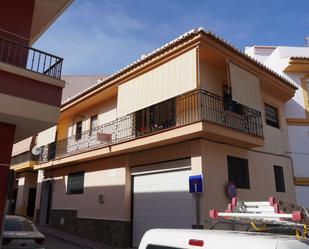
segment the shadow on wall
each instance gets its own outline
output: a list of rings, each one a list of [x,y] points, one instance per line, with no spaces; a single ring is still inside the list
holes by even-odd
[[[285,110],[285,114],[287,118],[305,118],[306,112],[307,112],[303,105],[304,105],[303,97],[303,93],[301,92],[301,99],[298,100],[303,102],[299,103],[294,99],[295,98],[289,100],[286,105]],[[301,91],[303,90],[299,90]]]
[[[40,210],[37,210],[37,222],[44,225],[44,220],[48,221],[50,227],[69,233],[106,244],[122,247],[130,245],[131,233],[130,210],[126,207],[125,200],[125,185],[89,187],[84,188],[83,194],[66,194],[66,186],[64,177],[55,177],[51,184],[52,190],[49,197],[45,198],[41,197],[41,201]],[[43,190],[44,184],[43,182],[42,194],[49,192]],[[42,201],[46,202],[51,201],[44,205]]]

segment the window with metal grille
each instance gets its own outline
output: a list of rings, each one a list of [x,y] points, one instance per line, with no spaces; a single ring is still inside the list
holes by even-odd
[[[76,124],[76,128],[75,139],[77,140],[81,139],[82,133],[82,121],[81,121],[77,123]]]
[[[227,157],[228,165],[228,178],[229,182],[233,182],[236,186],[237,188],[246,189],[250,189],[249,173],[248,164],[248,160],[246,159],[229,156]]]
[[[266,104],[265,105],[265,110],[266,124],[274,127],[279,128],[279,124],[278,113],[277,108],[274,107],[270,105]]]
[[[274,166],[274,173],[275,179],[276,191],[279,192],[285,192],[285,187],[284,176],[283,167],[279,166]]]
[[[76,173],[72,173],[68,175],[67,192],[67,194],[83,194],[84,190],[84,172],[78,172]]]

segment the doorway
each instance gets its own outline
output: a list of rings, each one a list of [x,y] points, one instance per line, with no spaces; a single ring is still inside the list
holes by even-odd
[[[26,214],[27,216],[33,218],[35,206],[36,192],[36,188],[29,188],[28,195],[27,209]]]
[[[52,180],[42,181],[41,195],[40,208],[40,225],[45,225],[49,224],[49,220],[50,212],[52,197]]]

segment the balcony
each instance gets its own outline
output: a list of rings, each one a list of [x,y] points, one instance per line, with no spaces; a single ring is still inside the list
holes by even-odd
[[[200,122],[206,123],[205,127],[204,136],[213,138],[212,133],[221,141],[223,140],[219,137],[225,136],[226,141],[239,141],[245,144],[251,144],[247,147],[262,146],[259,143],[255,144],[247,141],[256,139],[263,142],[263,128],[261,112],[257,111],[225,98],[211,93],[204,90],[195,90],[195,91],[173,98],[119,118],[113,121],[99,126],[91,130],[79,132],[75,135],[48,145],[42,147],[42,152],[38,159],[38,163],[44,163],[54,159],[58,159],[101,148],[145,137],[176,128]]]
[[[34,72],[54,78],[59,79],[61,78],[61,74],[63,58],[58,57],[39,50],[8,40],[0,37],[0,62],[3,62]]]
[[[33,161],[34,160],[34,156],[32,155],[30,151],[26,151],[28,152],[25,152],[21,154],[19,154],[11,158],[11,164],[12,166],[22,163],[29,161]]]

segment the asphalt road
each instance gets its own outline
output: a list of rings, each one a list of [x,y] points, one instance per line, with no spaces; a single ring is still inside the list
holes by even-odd
[[[55,238],[57,237],[50,236],[45,234],[46,238],[45,243],[45,248],[48,249],[90,249],[87,247],[85,247],[74,244],[70,242],[65,241],[61,239]]]

